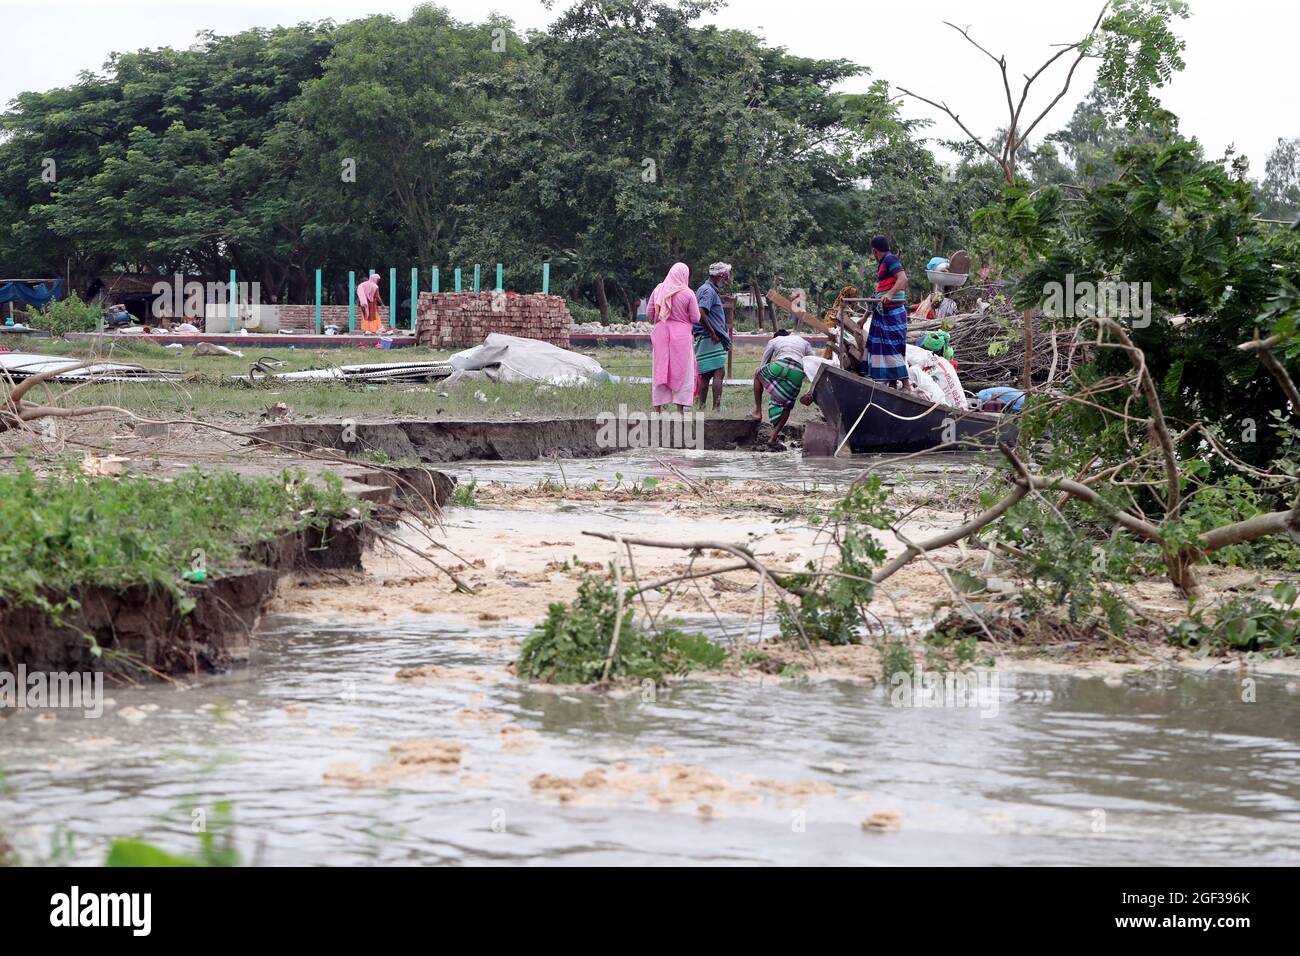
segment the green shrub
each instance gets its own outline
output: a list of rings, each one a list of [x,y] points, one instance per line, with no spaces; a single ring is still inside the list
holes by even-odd
[[[875,595],[871,577],[884,560],[886,552],[872,532],[889,528],[891,520],[886,494],[877,475],[855,483],[832,511],[827,526],[840,555],[835,575],[818,575],[816,563],[809,561],[806,572],[798,572],[787,576],[788,583],[803,590],[797,602],[783,602],[777,606],[777,618],[782,636],[788,640],[811,640],[837,645],[860,643],[863,613]]]
[[[1217,484],[1202,486],[1186,499],[1179,537],[1189,540],[1213,528],[1255,517],[1272,509],[1274,505],[1264,500],[1244,476],[1233,474],[1220,479]],[[1209,557],[1211,562],[1233,566],[1283,568],[1289,570],[1300,570],[1300,547],[1285,536],[1274,535],[1222,548]],[[1189,463],[1188,469],[1208,473],[1208,466],[1201,461]]]
[[[1212,608],[1195,610],[1188,621],[1179,622],[1171,639],[1185,647],[1205,649],[1214,652],[1233,650],[1238,651],[1268,651],[1295,653],[1300,647],[1300,607],[1297,603],[1300,594],[1294,584],[1283,582],[1273,587],[1272,602],[1255,597],[1234,597]]]
[[[236,867],[242,863],[235,844],[232,805],[224,800],[215,805],[212,817],[198,836],[199,847],[195,854],[182,856],[170,853],[145,841],[133,838],[120,838],[113,841],[106,856],[104,867]]]
[[[62,336],[70,332],[93,332],[98,330],[103,308],[98,304],[83,302],[78,296],[72,294],[63,299],[52,302],[32,318],[31,325],[36,328],[47,330],[56,336]]]
[[[585,324],[600,323],[601,319],[599,309],[582,301],[568,300],[567,305],[573,322],[579,324]],[[613,319],[611,314],[611,322]]]
[[[453,491],[452,504],[462,507],[477,508],[478,504],[476,497],[477,481],[471,479],[467,481],[458,481]]]
[[[1103,624],[1113,635],[1122,637],[1132,624],[1132,611],[1114,583],[1130,581],[1135,571],[1151,572],[1161,567],[1158,550],[1144,543],[1138,544],[1128,535],[1115,533],[1092,505],[1071,501],[1059,512],[1035,498],[1028,498],[1014,505],[994,527],[993,535],[1005,547],[1001,550],[1012,579],[1017,583],[1016,602],[1029,617],[1063,609],[1072,625]],[[990,493],[981,500],[987,508],[998,496]]]
[[[601,681],[617,617],[617,596],[614,587],[608,582],[588,575],[580,582],[576,599],[569,604],[551,603],[546,618],[524,642],[515,668],[522,678],[549,683],[593,684]],[[670,627],[649,632],[635,625],[630,602],[624,608],[618,646],[610,670],[611,679],[648,679],[659,682],[670,675],[717,667],[726,659],[727,651],[698,635],[689,635]]]

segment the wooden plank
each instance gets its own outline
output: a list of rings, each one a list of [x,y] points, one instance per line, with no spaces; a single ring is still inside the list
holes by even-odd
[[[768,301],[774,304],[791,315],[797,321],[801,321],[811,328],[823,334],[830,334],[831,327],[816,317],[806,312],[797,312],[793,307],[792,301],[774,290],[769,290],[765,295]]]
[[[775,304],[784,310],[793,315],[794,311],[792,301],[774,290],[769,289],[765,294],[766,299],[771,303]]]

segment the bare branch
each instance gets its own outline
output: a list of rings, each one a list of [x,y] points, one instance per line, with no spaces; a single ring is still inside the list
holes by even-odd
[[[1181,479],[1174,447],[1164,416],[1157,389],[1145,362],[1145,353],[1135,345],[1119,323],[1107,318],[1097,317],[1092,320],[1119,339],[1120,347],[1128,353],[1139,378],[1139,385],[1147,401],[1153,442],[1157,443],[1163,456],[1166,473],[1166,513],[1171,516],[1177,512],[1181,498]]]
[[[941,534],[918,544],[907,543],[905,550],[879,569],[871,578],[874,583],[881,583],[906,565],[917,556],[955,543],[977,532],[1000,517],[1029,493],[1030,487],[1026,484],[1017,484],[1007,497],[960,527]]]
[[[944,21],[944,23],[961,34],[965,39],[997,64],[1001,73],[1009,114],[1013,115],[1012,96],[1007,70],[1007,61],[1005,55],[995,56],[970,36],[969,28],[960,28],[948,21]]]
[[[945,104],[934,101],[906,89],[899,87],[900,92],[926,103],[944,112],[960,127],[970,140],[974,143],[996,163],[1006,172],[1006,163],[995,153],[961,121],[960,117],[956,114]]]
[[[1015,147],[1016,153],[1024,145],[1033,129],[1050,113],[1069,90],[1073,76],[1079,65],[1087,56],[1086,51],[1080,53],[1071,66],[1061,90],[1038,116],[1026,129],[1016,142]]]
[[[1200,537],[1202,553],[1209,554],[1226,547],[1274,534],[1287,534],[1295,543],[1300,544],[1300,506],[1287,510],[1259,515],[1205,532]]]

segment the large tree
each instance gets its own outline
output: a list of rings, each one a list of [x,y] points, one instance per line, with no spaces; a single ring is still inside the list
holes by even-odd
[[[1118,281],[1145,283],[1151,315],[1130,322],[1130,334],[1159,386],[1166,414],[1182,422],[1203,421],[1220,430],[1222,444],[1241,459],[1263,467],[1274,459],[1283,436],[1274,430],[1273,411],[1285,408],[1286,399],[1276,381],[1251,353],[1237,348],[1259,329],[1264,336],[1278,330],[1262,321],[1283,291],[1300,283],[1300,233],[1260,223],[1243,161],[1207,160],[1196,142],[1177,138],[1165,144],[1138,144],[1121,148],[1114,157],[1120,172],[1114,181],[1091,191],[1080,202],[1052,205],[1046,192],[1034,200],[1051,209],[1038,246],[1040,254],[1021,285],[1026,305],[1051,283]],[[1129,360],[1103,351],[1094,368],[1104,373]],[[1196,434],[1185,436],[1187,456],[1196,458],[1199,439]],[[1294,335],[1288,331],[1286,345],[1293,350]]]
[[[714,0],[576,0],[546,32],[520,37],[506,20],[460,23],[439,7],[418,6],[405,21],[387,16],[202,37],[196,46],[113,55],[101,74],[87,74],[69,88],[21,96],[0,122],[0,259],[6,273],[70,271],[80,277],[115,269],[198,272],[221,277],[231,266],[270,296],[310,297],[312,268],[323,266],[337,295],[347,271],[390,265],[447,266],[505,262],[510,287],[536,288],[542,259],[550,259],[554,287],[631,315],[636,303],[678,258],[690,262],[698,282],[708,261],[726,258],[751,290],[773,283],[830,291],[861,281],[868,239],[883,231],[917,258],[969,242],[972,211],[989,200],[992,164],[968,157],[949,170],[937,164],[880,79],[856,95],[837,88],[867,70],[846,60],[805,58],[742,30],[701,25]],[[1042,151],[1042,170],[1055,159]]]
[[[1280,138],[1266,160],[1265,175],[1258,185],[1257,193],[1261,206],[1261,214],[1266,218],[1295,221],[1300,214],[1300,136],[1289,139]]]
[[[232,36],[201,35],[200,43],[184,51],[165,49],[112,55],[103,75],[85,74],[70,88],[20,95],[0,122],[9,135],[0,146],[0,178],[10,214],[0,232],[0,255],[46,265],[72,259],[73,274],[82,277],[111,268],[217,271],[228,262],[267,282],[269,257],[284,251],[268,242],[269,222],[255,235],[238,222],[245,197],[230,178],[229,159],[275,146],[287,130],[289,106],[305,82],[318,74],[329,47],[332,27],[327,24],[249,31]]]

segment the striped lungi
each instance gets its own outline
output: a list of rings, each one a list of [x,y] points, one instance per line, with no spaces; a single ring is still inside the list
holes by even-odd
[[[698,374],[704,375],[726,366],[727,348],[722,342],[714,341],[708,334],[694,338],[694,352]]]
[[[876,308],[873,313],[867,339],[867,353],[860,369],[873,380],[886,381],[904,380],[908,378],[906,354],[907,310],[905,304],[898,304],[883,310]]]
[[[759,370],[759,378],[770,399],[768,411],[769,422],[775,424],[786,410],[793,405],[799,394],[805,379],[805,374],[801,363],[789,358],[777,360]]]

